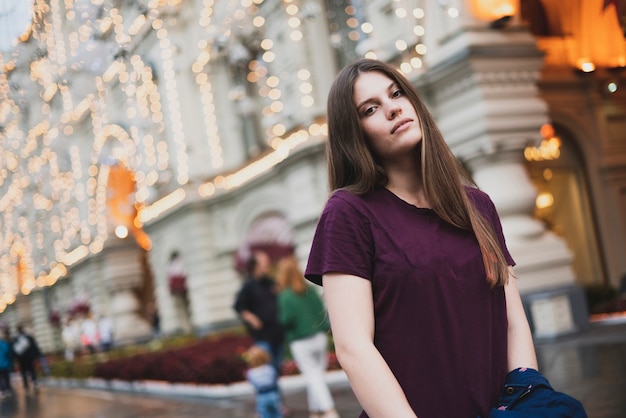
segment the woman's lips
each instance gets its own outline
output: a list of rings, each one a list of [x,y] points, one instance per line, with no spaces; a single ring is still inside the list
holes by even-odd
[[[406,118],[408,119],[403,119],[394,125],[391,131],[391,134],[395,133],[398,129],[404,126],[408,123],[412,122],[412,119],[410,119]]]

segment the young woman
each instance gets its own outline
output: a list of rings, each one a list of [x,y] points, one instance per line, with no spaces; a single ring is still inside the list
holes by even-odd
[[[364,410],[360,417],[421,418],[467,418],[486,417],[497,401],[507,373],[518,367],[537,367],[532,339],[511,268],[515,264],[506,247],[496,209],[488,196],[474,187],[460,168],[428,111],[409,82],[391,66],[382,62],[364,59],[344,68],[336,78],[328,97],[329,144],[327,149],[330,187],[333,192],[319,220],[305,276],[323,287],[338,358]]]
[[[279,261],[277,278],[280,289],[278,298],[279,306],[279,318],[286,331],[286,338],[295,361],[307,383],[307,396],[310,418],[339,418],[330,390],[325,379],[325,374],[328,364],[327,350],[328,342],[327,334],[328,328],[328,323],[326,311],[322,301],[316,290],[307,284],[295,257],[291,255],[283,258]]]

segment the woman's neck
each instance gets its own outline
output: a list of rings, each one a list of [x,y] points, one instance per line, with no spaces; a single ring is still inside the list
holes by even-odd
[[[424,189],[421,180],[421,174],[418,170],[394,169],[390,169],[387,171],[388,181],[386,188],[401,199],[411,204],[421,208],[429,208],[431,207],[425,195]]]

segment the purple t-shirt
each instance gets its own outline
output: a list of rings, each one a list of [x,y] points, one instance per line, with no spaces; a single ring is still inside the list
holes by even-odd
[[[374,343],[396,377],[418,418],[473,418],[486,415],[496,403],[507,372],[507,318],[503,287],[491,288],[487,281],[479,245],[473,233],[450,225],[444,221],[432,210],[411,205],[384,188],[378,188],[361,196],[338,190],[329,199],[318,223],[305,273],[306,278],[319,285],[323,275],[330,272],[350,274],[371,281],[375,316]],[[505,243],[499,218],[492,202],[486,194],[474,188],[467,188],[469,197],[479,211],[492,225],[499,239],[507,262],[514,265]]]

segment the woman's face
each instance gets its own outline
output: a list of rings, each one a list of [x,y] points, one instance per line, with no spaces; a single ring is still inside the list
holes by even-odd
[[[357,109],[361,126],[370,145],[383,164],[387,164],[409,156],[422,139],[420,124],[416,111],[408,98],[396,83],[381,72],[371,71],[360,74],[356,80],[353,91],[353,100]]]
[[[256,260],[256,265],[254,271],[254,276],[258,278],[266,275],[269,273],[271,265],[269,257],[266,253],[258,251],[260,252],[256,252],[254,256]]]

